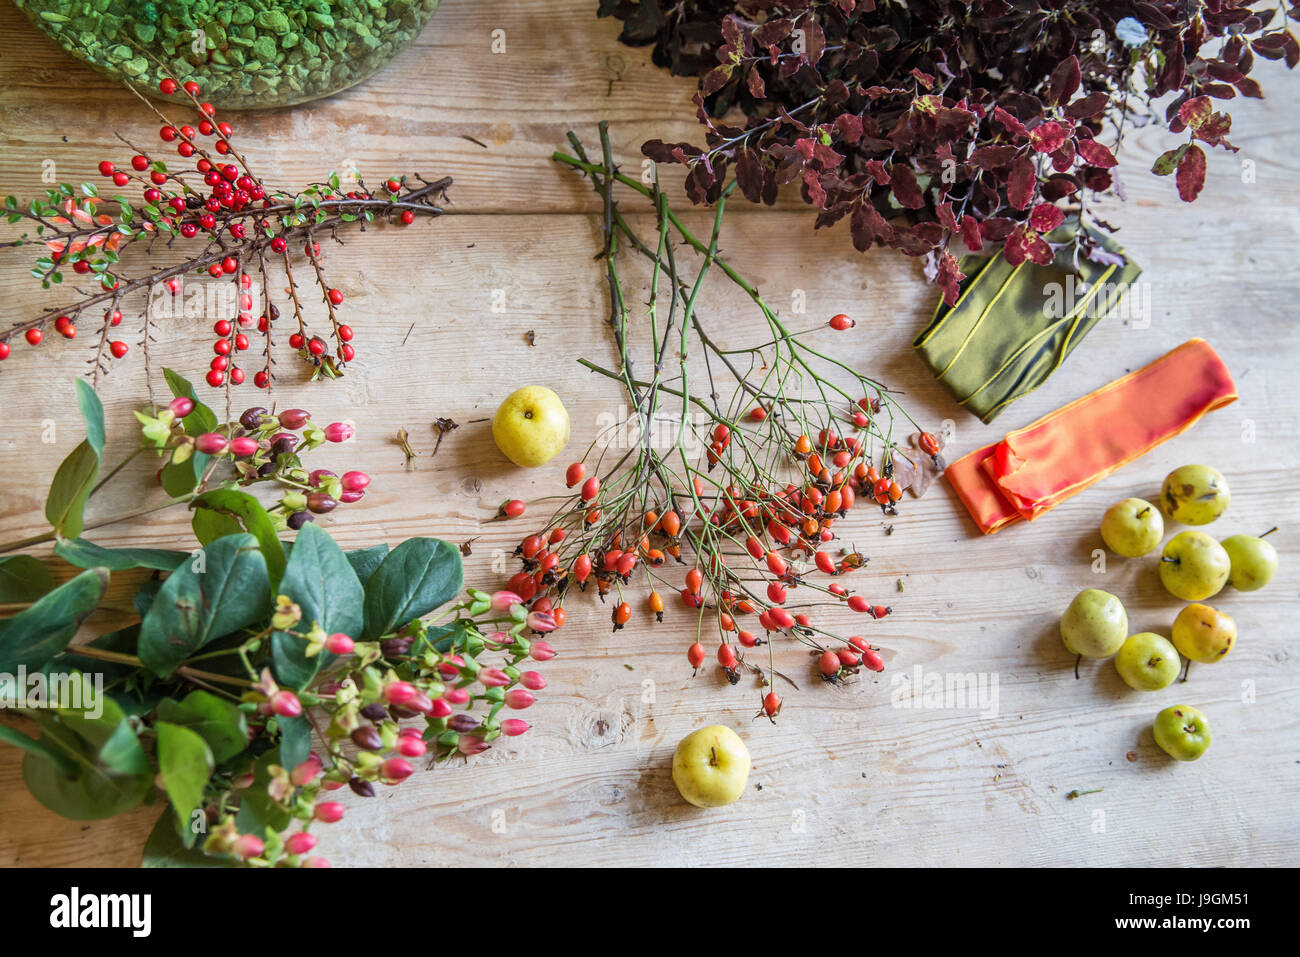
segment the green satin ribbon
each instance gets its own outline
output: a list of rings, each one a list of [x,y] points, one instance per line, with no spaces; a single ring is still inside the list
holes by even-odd
[[[1122,264],[1097,263],[1080,255],[1078,272],[1074,269],[1073,248],[1069,241],[1077,227],[1069,221],[1046,238],[1054,244],[1064,243],[1051,266],[1025,262],[1013,268],[1002,256],[966,255],[960,263],[965,276],[955,306],[947,307],[941,299],[931,323],[912,343],[922,358],[962,406],[988,424],[1008,405],[1042,385],[1095,324],[1111,311],[1141,271],[1110,236],[1088,231],[1106,251],[1123,257]]]

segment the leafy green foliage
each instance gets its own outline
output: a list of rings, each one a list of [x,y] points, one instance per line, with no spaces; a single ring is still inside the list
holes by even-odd
[[[188,552],[149,548],[106,548],[82,538],[60,540],[54,547],[55,554],[71,564],[81,568],[101,567],[113,572],[135,568],[146,568],[164,571],[172,571],[191,556]]]
[[[0,558],[0,604],[19,603],[34,601],[53,587],[53,580],[49,571],[43,563],[34,557],[25,555],[19,555]]]
[[[30,671],[38,670],[65,649],[80,625],[101,600],[109,581],[107,569],[95,568],[82,573],[42,597],[32,605],[11,618],[0,623],[0,673],[14,674],[20,666]]]
[[[285,570],[286,558],[274,524],[266,510],[252,494],[236,489],[221,488],[206,492],[193,502],[195,512],[193,522],[196,537],[205,545],[217,537],[245,530],[256,538],[266,564],[271,590],[276,589]],[[211,529],[218,527],[225,530],[216,535],[211,535]],[[201,517],[211,522],[211,526],[202,524]]]
[[[365,589],[365,636],[374,638],[396,629],[440,607],[463,588],[463,567],[456,548],[445,541],[421,537],[401,543],[388,554],[367,581]]]
[[[199,808],[207,784],[214,768],[214,757],[204,738],[189,728],[159,720],[154,725],[157,741],[157,754],[159,770],[170,801],[179,821],[188,826],[193,811]]]
[[[144,618],[140,634],[139,655],[145,666],[160,676],[168,676],[185,659],[219,637],[230,634],[265,618],[270,595],[265,561],[254,537],[243,533],[220,538],[204,548],[193,560],[181,566],[167,579]]]
[[[362,632],[365,591],[343,551],[326,532],[314,523],[309,523],[299,531],[279,591],[299,606],[302,612],[302,624],[307,628],[318,626],[327,633],[341,632],[357,638]],[[333,657],[326,651],[308,659],[304,651],[306,644],[302,638],[277,630],[272,639],[275,673],[280,680],[296,688],[304,688]]]

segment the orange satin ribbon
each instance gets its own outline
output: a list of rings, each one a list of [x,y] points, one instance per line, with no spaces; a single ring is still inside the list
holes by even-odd
[[[1208,412],[1237,400],[1236,389],[1225,364],[1205,340],[1197,338],[1185,343],[1150,364],[1068,404],[998,442],[971,453],[948,466],[945,474],[982,532],[989,534],[1019,519],[1030,521],[1166,440],[1182,433]]]

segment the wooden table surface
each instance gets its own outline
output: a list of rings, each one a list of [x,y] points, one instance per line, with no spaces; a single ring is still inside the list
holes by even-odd
[[[864,509],[839,530],[873,559],[855,585],[894,604],[896,613],[867,632],[884,650],[887,672],[823,688],[793,645],[780,645],[779,665],[803,678],[776,726],[752,719],[760,695],[748,680],[733,689],[711,672],[692,678],[684,654],[693,630],[675,608],[661,625],[609,633],[608,610],[589,597],[573,602],[528,733],[469,763],[444,766],[354,805],[343,823],[324,830],[320,850],[337,864],[1293,865],[1299,863],[1300,655],[1295,646],[1300,514],[1300,343],[1295,334],[1296,250],[1300,248],[1300,79],[1267,62],[1256,71],[1270,98],[1233,102],[1235,155],[1212,152],[1207,190],[1193,207],[1178,202],[1171,182],[1145,172],[1172,138],[1150,126],[1129,138],[1120,169],[1129,199],[1102,204],[1143,269],[1151,322],[1103,321],[1046,386],[985,427],[956,407],[909,348],[935,302],[917,262],[883,251],[857,255],[843,226],[815,233],[795,194],[762,211],[737,201],[723,236],[723,249],[776,305],[805,290],[809,324],[844,310],[859,322],[838,344],[850,361],[899,389],[923,422],[953,420],[957,455],[996,438],[1199,335],[1209,339],[1233,370],[1241,400],[1029,525],[981,538],[945,484],[906,507],[892,536]],[[455,176],[449,216],[407,231],[385,229],[327,250],[327,266],[347,295],[362,358],[341,382],[317,385],[287,373],[277,401],[359,423],[359,440],[334,456],[367,466],[375,482],[365,502],[332,514],[329,530],[349,547],[425,534],[474,543],[466,580],[492,586],[505,579],[493,562],[524,533],[520,524],[483,524],[503,498],[554,493],[569,455],[533,472],[513,469],[495,449],[485,421],[505,393],[525,380],[555,387],[571,411],[576,450],[621,403],[618,388],[581,370],[579,355],[609,361],[602,276],[593,261],[598,206],[587,184],[547,159],[572,127],[589,140],[607,118],[620,157],[635,167],[644,138],[698,138],[689,102],[693,86],[650,65],[647,52],[618,45],[616,23],[595,20],[593,0],[447,0],[419,41],[373,80],[328,101],[237,118],[242,147],[270,182],[292,187],[354,163],[372,178],[404,172]],[[1128,495],[1155,496],[1166,472],[1190,461],[1218,465],[1232,482],[1232,509],[1211,531],[1221,537],[1275,526],[1282,567],[1269,589],[1249,595],[1227,590],[1214,602],[1238,620],[1240,643],[1224,663],[1193,668],[1190,682],[1151,695],[1128,691],[1109,663],[1085,665],[1077,682],[1056,631],[1059,615],[1078,589],[1099,585],[1124,598],[1134,630],[1167,630],[1180,606],[1160,588],[1153,561],[1111,559],[1104,575],[1090,569],[1104,507]],[[147,141],[155,126],[136,99],[79,66],[0,2],[0,193],[35,194],[47,159],[66,181],[93,179],[97,160],[122,154],[113,129]],[[0,373],[0,542],[45,531],[40,505],[55,465],[81,437],[72,384],[90,347],[80,340],[15,351]],[[156,808],[93,824],[63,821],[27,796],[16,750],[0,748],[0,864],[134,865]],[[736,727],[754,756],[750,788],[738,805],[705,813],[683,804],[669,779],[670,755],[681,736],[709,722]],[[997,678],[998,712],[892,707],[892,679],[916,670]],[[1175,765],[1153,744],[1149,727],[1155,712],[1175,702],[1203,707],[1214,721],[1214,747],[1197,764]],[[132,447],[132,411],[147,401],[138,349],[103,384],[112,459]],[[183,508],[93,533],[99,543],[189,547]],[[154,353],[198,380],[210,344],[205,320],[169,325]],[[22,254],[0,261],[4,322],[34,314],[43,301]],[[139,506],[151,466],[139,460],[95,500],[91,521]],[[736,295],[716,289],[704,303],[730,340],[753,342],[753,314]],[[409,472],[392,437],[403,426],[426,454],[440,415],[466,424]],[[116,583],[109,604],[127,608],[131,585]],[[493,30],[504,30],[506,52],[492,53]],[[56,423],[56,442],[42,444],[45,422]],[[1105,789],[1071,801],[1070,790]]]

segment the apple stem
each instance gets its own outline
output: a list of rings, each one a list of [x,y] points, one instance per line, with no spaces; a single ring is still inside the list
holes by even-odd
[[[1191,659],[1187,659],[1184,669],[1183,674],[1180,680],[1180,683],[1185,683],[1188,679],[1190,669]]]
[[[711,753],[710,766],[717,766],[718,762],[717,760],[716,749],[715,747],[711,747],[710,751]]]
[[[1261,539],[1266,537],[1279,529],[1277,526],[1274,526],[1259,536]]]
[[[1136,515],[1137,518],[1141,518],[1150,510],[1150,506],[1148,505],[1138,512]]]
[[[1079,669],[1079,664],[1083,655],[1077,654],[1074,666],[1074,673],[1076,680],[1080,680]]]

